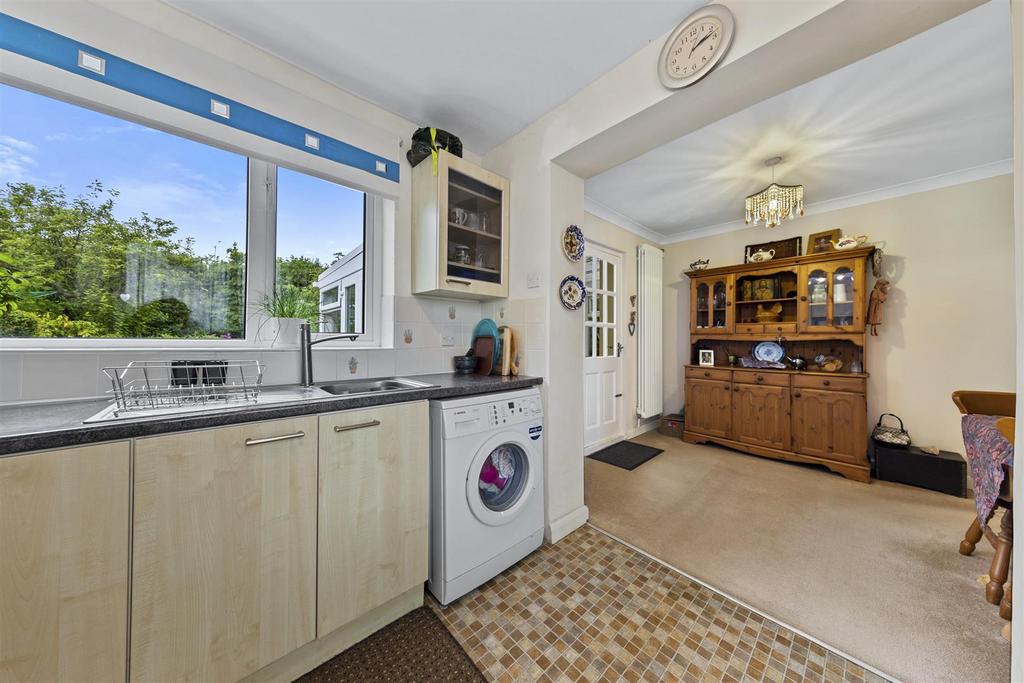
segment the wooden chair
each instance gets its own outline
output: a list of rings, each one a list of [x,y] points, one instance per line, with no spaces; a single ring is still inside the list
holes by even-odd
[[[990,568],[989,581],[986,587],[986,600],[992,604],[1000,605],[1004,597],[1004,586],[1008,577],[1013,541],[1012,488],[1012,468],[1008,468],[992,513],[983,523],[976,515],[960,543],[959,552],[964,555],[972,554],[978,541],[984,536],[994,548],[995,552]],[[952,394],[952,399],[962,414],[979,414],[1015,418],[1016,394],[1011,392],[957,391]],[[1004,508],[999,533],[992,532],[987,523],[997,507]],[[1000,610],[1006,619],[1009,608],[1007,604]],[[1005,423],[999,427],[1005,428]]]

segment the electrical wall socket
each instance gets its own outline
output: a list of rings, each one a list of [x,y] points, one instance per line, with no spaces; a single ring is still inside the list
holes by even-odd
[[[441,347],[453,347],[455,344],[455,340],[454,336],[450,335],[442,335],[441,340]]]

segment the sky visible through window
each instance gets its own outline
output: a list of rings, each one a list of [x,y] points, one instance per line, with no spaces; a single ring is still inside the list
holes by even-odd
[[[197,254],[223,254],[245,224],[245,157],[0,83],[0,184],[26,182],[48,187],[63,186],[70,198],[80,195],[95,180],[121,193],[115,205],[115,216],[122,220],[147,212],[150,216],[173,221],[179,228],[178,238],[193,237]],[[278,256],[306,256],[330,264],[334,252],[348,252],[362,241],[363,193],[296,173],[280,173],[281,193],[287,189],[288,203],[279,207],[277,245]],[[333,227],[323,226],[324,214],[331,215]]]

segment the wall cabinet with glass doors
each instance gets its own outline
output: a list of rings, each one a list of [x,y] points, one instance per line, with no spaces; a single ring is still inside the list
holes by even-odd
[[[412,230],[413,234],[412,273],[413,293],[482,300],[508,297],[509,184],[506,179],[442,150],[438,155],[436,166],[430,158],[421,161],[413,170]]]

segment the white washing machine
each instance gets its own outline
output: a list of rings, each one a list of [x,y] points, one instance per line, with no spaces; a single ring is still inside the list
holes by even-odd
[[[543,541],[544,513],[543,412],[539,390],[533,389],[430,402],[431,432],[431,558],[428,583],[429,590],[444,606],[489,580],[539,547]]]

